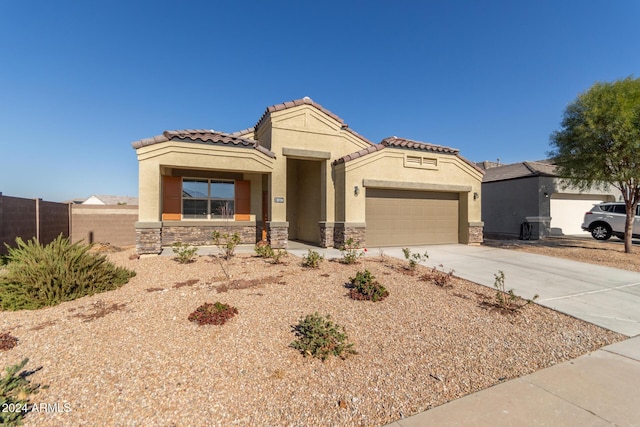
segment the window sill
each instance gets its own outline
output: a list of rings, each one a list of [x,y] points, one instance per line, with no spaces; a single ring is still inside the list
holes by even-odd
[[[229,226],[230,227],[236,227],[255,226],[257,221],[246,221],[224,220],[206,220],[188,219],[183,220],[169,221],[162,221],[162,226],[164,227],[168,226],[175,227],[221,227]]]

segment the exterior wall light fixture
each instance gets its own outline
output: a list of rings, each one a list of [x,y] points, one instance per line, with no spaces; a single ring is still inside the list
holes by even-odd
[[[354,195],[357,196],[359,195],[360,191],[359,187],[356,185],[354,188]]]
[[[476,192],[474,192],[473,195],[473,199],[476,200],[479,198],[479,194]]]

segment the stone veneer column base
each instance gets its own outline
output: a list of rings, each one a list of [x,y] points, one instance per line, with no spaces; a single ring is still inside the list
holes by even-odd
[[[483,223],[469,223],[468,230],[469,228],[469,239],[468,244],[479,244],[483,242]]]
[[[162,242],[161,223],[135,223],[136,241],[136,251],[139,255],[152,254],[160,254],[162,250]]]
[[[339,248],[343,246],[349,239],[352,239],[355,245],[360,248],[364,248],[366,243],[365,239],[366,225],[363,223],[354,223],[336,222],[334,226],[334,247]]]
[[[222,234],[232,235],[236,232],[240,238],[240,244],[256,244],[256,227],[255,223],[248,222],[212,223],[205,224],[199,223],[190,223],[186,221],[174,223],[164,222],[162,232],[162,246],[170,246],[176,242],[180,242],[195,246],[202,245],[214,245],[213,232],[217,231]]]
[[[320,234],[320,246],[324,248],[334,247],[334,228],[335,224],[331,222],[326,222],[322,221],[319,222]]]
[[[286,249],[288,245],[288,230],[289,222],[273,222],[269,221],[267,224],[267,239],[271,247],[275,249]]]

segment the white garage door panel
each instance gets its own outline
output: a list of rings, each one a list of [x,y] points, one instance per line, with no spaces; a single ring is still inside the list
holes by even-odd
[[[589,211],[593,205],[603,202],[605,198],[593,199],[594,198],[586,199],[564,198],[561,197],[557,198],[552,197],[550,201],[551,231],[551,235],[589,234],[581,229],[581,225],[583,221],[585,212]]]

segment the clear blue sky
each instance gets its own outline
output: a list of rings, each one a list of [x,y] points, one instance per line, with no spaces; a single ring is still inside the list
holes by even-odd
[[[392,135],[461,149],[461,154],[473,161],[501,159],[505,163],[546,158],[550,133],[558,128],[565,106],[595,82],[640,75],[640,2],[635,0],[597,1],[588,0],[346,1],[138,1],[0,0],[0,191],[7,195],[58,201],[97,194],[137,195],[137,160],[130,143],[172,129],[203,128],[232,132],[253,126],[268,106],[308,96],[346,121],[351,128],[375,143]]]

